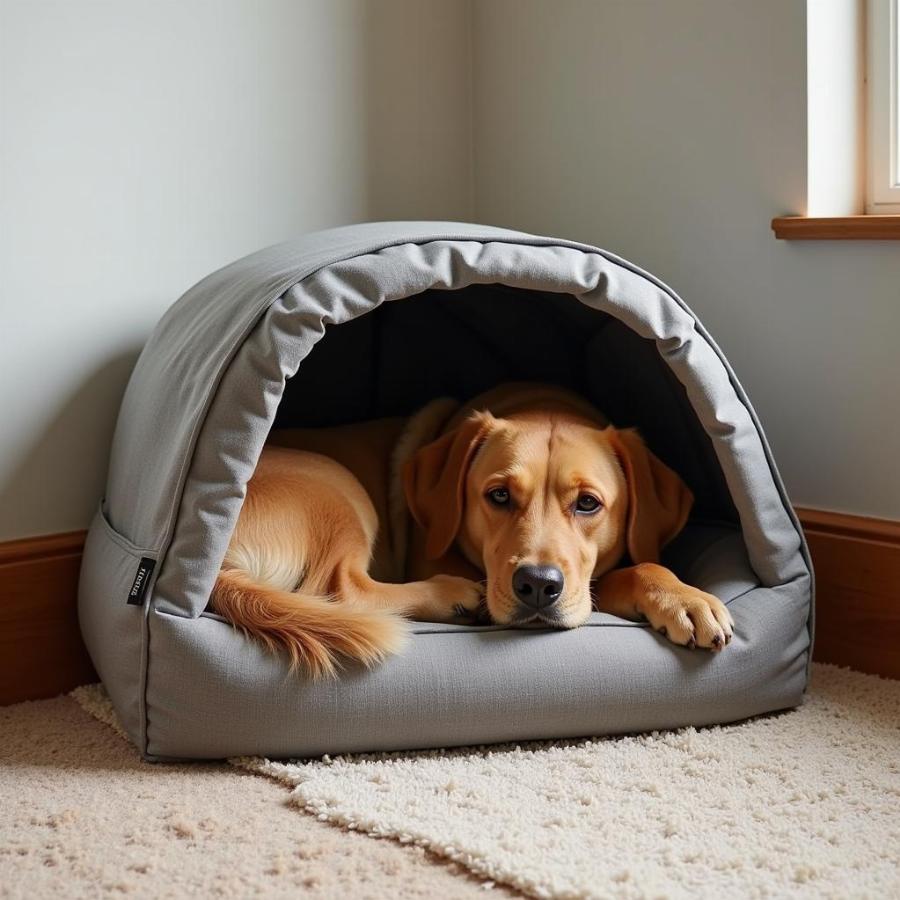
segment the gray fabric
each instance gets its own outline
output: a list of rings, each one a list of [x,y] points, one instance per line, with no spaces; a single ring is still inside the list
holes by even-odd
[[[685,723],[731,719],[798,701],[808,659],[811,574],[801,536],[752,409],[720,352],[681,301],[657,281],[610,254],[583,245],[458,223],[387,223],[337,229],[254,254],[210,276],[186,294],[164,317],[141,356],[125,395],[114,441],[106,498],[107,522],[97,519],[86,551],[80,601],[86,642],[130,732],[144,753],[162,756],[212,756],[249,752],[310,753],[321,745],[299,734],[298,723],[346,709],[357,723],[361,696],[387,719],[383,734],[368,726],[355,736],[320,724],[322,751],[414,745],[407,723],[390,723],[390,695],[409,696],[422,712],[421,731],[427,744],[444,742],[442,727],[425,721],[431,691],[457,690],[452,672],[492,671],[502,655],[557,669],[556,654],[572,647],[571,668],[587,653],[584,642],[598,641],[596,678],[608,664],[646,675],[647,704],[635,706],[634,692],[626,693],[627,709],[607,694],[592,716],[584,696],[568,708],[565,728],[549,713],[541,724],[531,708],[518,710],[529,728],[576,734]],[[739,609],[754,609],[743,636],[765,638],[743,652],[731,648],[711,665],[684,661],[683,652],[636,633],[614,628],[586,629],[572,636],[535,636],[420,635],[403,657],[372,673],[328,687],[301,685],[286,676],[279,659],[269,658],[221,623],[202,615],[253,469],[289,379],[329,326],[350,321],[384,303],[434,290],[457,290],[473,284],[500,284],[525,290],[570,294],[652,341],[681,384],[713,448],[739,518],[751,569],[763,587],[742,597]],[[140,555],[159,560],[145,607],[121,609]],[[498,718],[493,731],[475,703],[466,741],[548,736],[551,732],[512,734],[512,722]],[[275,729],[280,713],[264,696],[282,698],[288,689],[298,718],[279,736],[259,733],[259,717],[266,708],[263,730]],[[738,705],[726,685],[763,672],[778,683]],[[237,749],[205,720],[227,709],[228,732],[246,741]],[[456,688],[428,686],[437,665]],[[480,662],[476,647],[504,653]],[[457,653],[467,656],[465,668],[450,664]],[[486,709],[504,699],[487,691]],[[523,667],[517,689],[527,691],[527,673]],[[639,657],[626,664],[621,646]],[[684,677],[671,681],[672,666]]]
[[[516,239],[515,232],[458,223],[396,223],[363,224],[307,235],[295,241],[271,247],[232,263],[202,280],[174,304],[162,318],[142,351],[125,393],[113,441],[106,496],[111,524],[137,545],[161,551],[169,539],[191,453],[207,409],[234,356],[269,305],[295,283],[333,263],[398,243],[457,237],[464,239]],[[166,451],[153,454],[147,450],[157,444],[165,445]],[[313,329],[320,327],[313,317],[305,317]]]
[[[83,554],[79,585],[79,616],[80,626],[96,669],[118,712],[124,728],[133,738],[142,733],[144,720],[143,701],[143,674],[145,669],[147,647],[145,637],[146,609],[125,603],[143,553],[111,528],[102,511],[98,510],[90,527]]]
[[[351,669],[336,682],[300,683],[288,674],[282,660],[245,641],[226,624],[205,615],[196,620],[153,612],[154,658],[167,661],[151,671],[154,687],[147,750],[150,756],[194,758],[251,753],[275,757],[595,735],[731,721],[799,703],[805,682],[807,597],[800,583],[757,589],[739,535],[731,537],[693,568],[695,582],[729,600],[738,635],[723,655],[678,649],[647,627],[596,613],[586,627],[569,632],[463,628],[420,624],[408,651],[369,673]],[[779,646],[778,654],[760,650],[770,645]]]

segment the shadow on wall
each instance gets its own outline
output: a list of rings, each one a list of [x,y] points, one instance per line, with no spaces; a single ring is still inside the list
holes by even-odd
[[[121,399],[141,348],[133,346],[106,361],[78,385],[63,394],[57,412],[36,432],[39,436],[30,445],[22,448],[17,458],[0,477],[0,541],[46,532],[46,508],[70,510],[71,520],[53,528],[54,532],[80,529],[90,520],[104,490],[110,448]],[[61,478],[48,476],[59,464],[60,445],[64,445],[63,457],[71,464],[67,475]],[[84,479],[91,479],[95,484],[85,486]]]

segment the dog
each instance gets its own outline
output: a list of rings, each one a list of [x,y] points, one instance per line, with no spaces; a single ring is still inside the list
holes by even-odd
[[[590,403],[571,391],[546,385],[519,383],[500,386],[462,405],[447,399],[433,401],[408,420],[390,419],[326,429],[285,429],[273,433],[258,462],[211,597],[213,611],[274,651],[286,650],[293,668],[303,667],[312,677],[334,675],[346,659],[370,666],[403,647],[408,619],[564,629],[579,627],[594,609],[648,623],[675,644],[719,652],[733,639],[733,620],[718,598],[684,583],[659,563],[660,550],[684,528],[694,497],[679,476],[652,453],[635,430],[614,428]]]

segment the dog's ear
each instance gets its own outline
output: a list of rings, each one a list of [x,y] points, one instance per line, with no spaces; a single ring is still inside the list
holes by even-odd
[[[477,413],[461,423],[459,427],[420,449],[403,467],[403,481],[407,502],[413,517],[426,534],[425,554],[428,559],[436,559],[444,555],[452,544],[460,528],[464,506],[466,477],[474,456],[494,422],[489,413]]]
[[[610,429],[612,443],[624,472],[628,487],[629,506],[627,521],[627,546],[632,563],[658,562],[661,548],[679,533],[686,523],[694,499],[692,493],[679,476],[648,450],[639,434],[631,429],[624,430]]]

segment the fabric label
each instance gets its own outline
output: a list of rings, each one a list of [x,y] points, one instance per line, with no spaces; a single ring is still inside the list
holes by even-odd
[[[149,581],[155,566],[155,560],[147,557],[142,557],[127,599],[128,605],[136,605],[140,606],[143,602]]]

